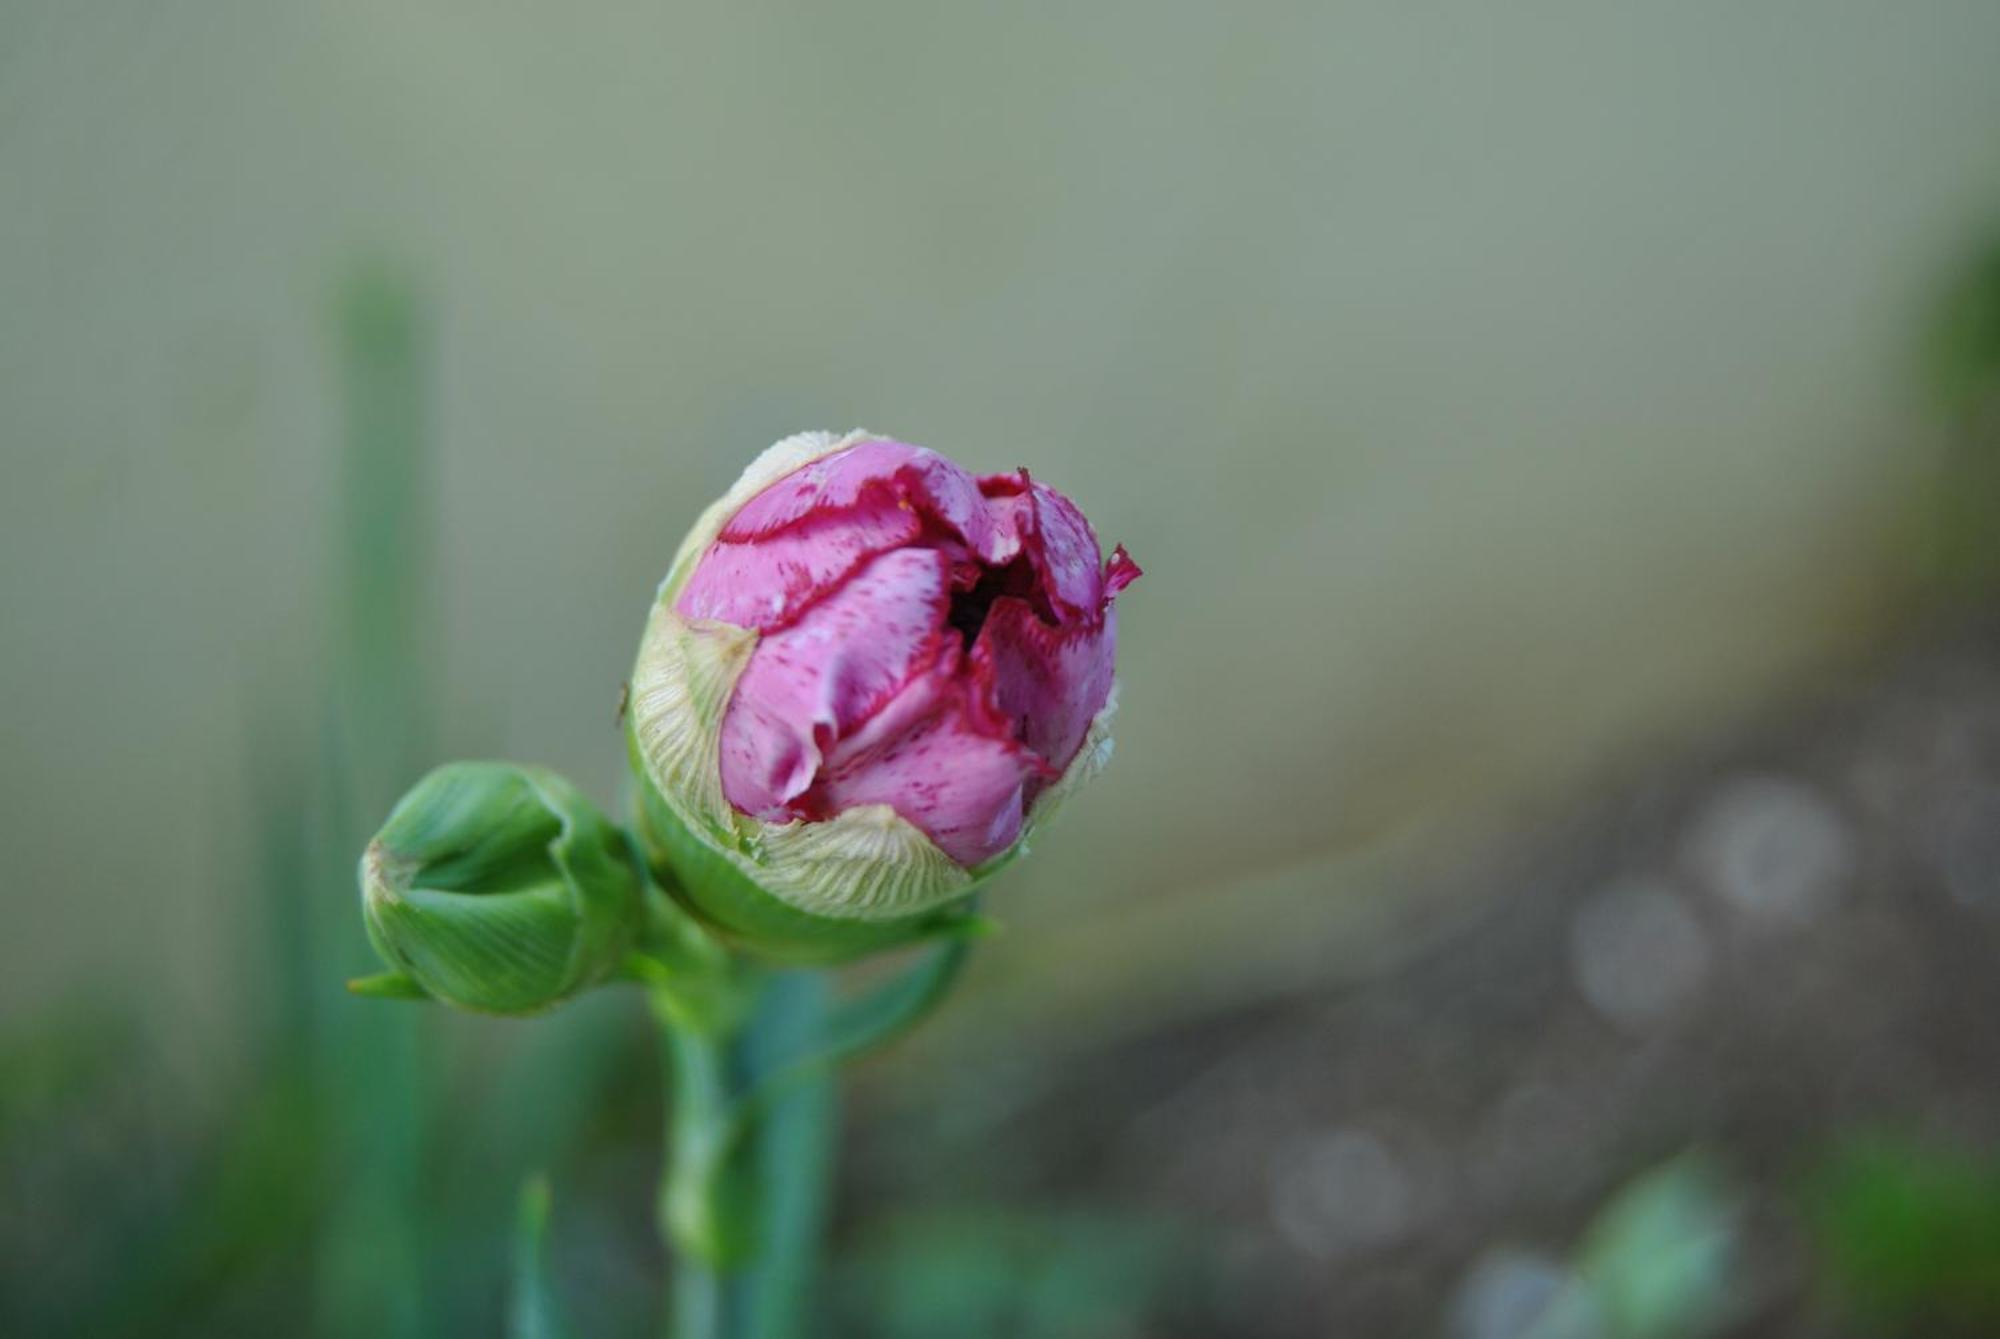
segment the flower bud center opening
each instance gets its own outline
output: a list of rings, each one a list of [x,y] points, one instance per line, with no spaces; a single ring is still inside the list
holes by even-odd
[[[965,649],[970,650],[984,627],[995,601],[1005,596],[1023,600],[1042,623],[1053,626],[1058,622],[1028,560],[1024,557],[1018,557],[1001,567],[980,566],[976,577],[968,587],[953,590],[949,599],[947,623],[961,634]]]

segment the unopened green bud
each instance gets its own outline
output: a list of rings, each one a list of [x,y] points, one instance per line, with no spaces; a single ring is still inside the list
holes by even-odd
[[[388,966],[424,993],[460,1008],[516,1015],[545,1009],[606,978],[621,965],[641,925],[644,877],[625,835],[570,783],[546,769],[496,762],[458,762],[431,771],[400,801],[361,859],[360,874],[364,919],[370,939]]]

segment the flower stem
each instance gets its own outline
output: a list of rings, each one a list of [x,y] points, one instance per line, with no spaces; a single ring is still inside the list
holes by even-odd
[[[758,977],[753,1002],[739,1023],[695,1029],[658,994],[654,995],[669,1083],[667,1163],[658,1205],[662,1232],[676,1261],[669,1320],[671,1339],[785,1339],[800,1332],[817,1265],[828,1200],[836,1102],[831,1069],[823,1069],[748,1101],[760,1080],[822,1031],[831,992],[821,972],[783,972]]]

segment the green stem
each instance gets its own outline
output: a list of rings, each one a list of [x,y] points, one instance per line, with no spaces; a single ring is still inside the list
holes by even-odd
[[[970,952],[966,939],[933,944],[903,972],[835,1008],[826,972],[761,970],[735,959],[697,955],[673,971],[660,942],[629,964],[629,976],[649,982],[670,1090],[666,1130],[667,1162],[658,1208],[661,1231],[676,1262],[668,1330],[673,1339],[794,1339],[806,1330],[828,1207],[838,1108],[836,1082],[838,1066],[916,1026],[948,993]]]
[[[661,1229],[676,1260],[669,1326],[673,1339],[779,1339],[798,1334],[817,1265],[830,1173],[834,1103],[830,1069],[758,1102],[745,1100],[780,1057],[791,1054],[821,1030],[828,999],[827,983],[819,973],[783,973],[765,977],[743,1025],[698,1031],[656,993],[655,1002],[671,1089],[667,1135],[668,1159],[659,1202]]]

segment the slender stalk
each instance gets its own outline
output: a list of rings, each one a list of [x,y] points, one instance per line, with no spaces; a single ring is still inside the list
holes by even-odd
[[[806,1332],[829,1205],[838,1111],[838,1067],[914,1027],[947,996],[971,949],[967,937],[943,939],[875,989],[836,1006],[827,972],[762,970],[730,956],[661,899],[653,907],[653,932],[627,967],[628,978],[649,983],[668,1085],[665,1168],[658,1203],[659,1228],[675,1263],[667,1330],[672,1339],[795,1339]]]
[[[739,1025],[698,1030],[657,993],[654,998],[670,1092],[667,1108],[666,1165],[658,1207],[661,1230],[675,1264],[667,1327],[673,1339],[787,1339],[800,1333],[817,1262],[828,1196],[835,1105],[832,1072],[822,1071],[752,1104],[744,1099],[762,1077],[821,1030],[830,991],[821,973],[772,974],[760,980],[753,1008]]]
[[[667,1159],[657,1207],[663,1238],[674,1259],[670,1333],[676,1339],[728,1339],[742,1332],[739,1306],[726,1279],[734,1260],[747,1251],[742,1218],[749,1206],[742,1201],[755,1188],[744,1182],[731,1091],[737,1086],[734,1038],[694,1030],[660,1017],[669,1094],[665,1140]]]

